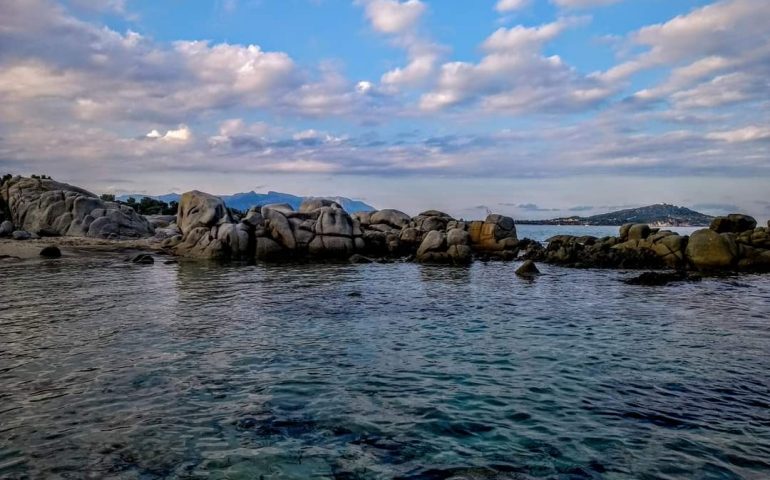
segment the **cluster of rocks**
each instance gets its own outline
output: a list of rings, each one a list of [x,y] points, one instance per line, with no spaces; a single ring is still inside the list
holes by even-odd
[[[131,208],[114,202],[104,201],[86,190],[46,178],[29,178],[18,176],[5,182],[0,189],[0,196],[7,218],[0,225],[0,236],[11,236],[18,240],[47,236],[77,236],[97,238],[118,239],[147,237],[153,233],[153,227],[146,219]]]
[[[748,215],[733,214],[715,218],[709,228],[696,231],[690,236],[678,234],[670,231],[651,228],[645,224],[625,224],[620,229],[619,236],[598,238],[590,236],[573,236],[561,235],[550,238],[545,247],[532,243],[524,254],[525,258],[571,267],[596,268],[668,268],[680,270],[721,271],[726,270],[764,272],[770,271],[770,223],[767,228],[757,226],[757,221]]]
[[[289,204],[272,204],[250,209],[242,218],[228,209],[220,198],[195,190],[181,196],[176,223],[156,228],[156,235],[164,235],[163,246],[172,249],[179,255],[196,257],[268,260],[310,258],[348,258],[355,255],[359,258],[412,258],[423,263],[469,263],[475,254],[512,259],[518,254],[518,242],[514,223],[511,218],[492,214],[484,221],[467,222],[455,219],[445,213],[433,210],[411,217],[403,212],[390,209],[349,214],[336,202],[325,199],[309,199],[303,202],[296,212]]]

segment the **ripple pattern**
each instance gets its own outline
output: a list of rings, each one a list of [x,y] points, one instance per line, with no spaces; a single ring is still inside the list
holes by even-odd
[[[746,276],[664,287],[638,287],[621,283],[626,272],[569,270],[543,265],[544,275],[531,282],[514,277],[515,264],[480,263],[468,268],[431,267],[412,264],[251,266],[196,263],[132,265],[109,258],[66,258],[4,265],[0,273],[0,478],[223,479],[534,479],[766,479],[770,471],[770,277]]]

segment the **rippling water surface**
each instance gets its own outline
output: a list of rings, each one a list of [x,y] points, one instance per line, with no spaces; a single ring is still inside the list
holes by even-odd
[[[0,270],[0,478],[422,479],[505,479],[770,478],[770,277],[748,276],[661,287],[628,286],[620,282],[627,272],[571,270],[542,266],[544,275],[531,282],[514,277],[515,263],[478,263],[469,268],[430,267],[412,264],[251,266],[198,263],[131,265],[110,256],[4,264]]]

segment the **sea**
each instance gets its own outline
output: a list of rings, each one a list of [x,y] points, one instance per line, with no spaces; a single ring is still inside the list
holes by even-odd
[[[539,266],[543,275],[529,280],[514,275],[518,262],[477,262],[468,268],[411,264],[223,264],[185,261],[136,266],[113,254],[69,255],[63,258],[0,263],[0,479],[420,479],[770,479],[770,276],[740,275],[658,287],[632,286],[621,281],[635,272]],[[618,227],[562,227],[520,226],[518,235],[542,240],[558,233],[601,236],[615,233]]]

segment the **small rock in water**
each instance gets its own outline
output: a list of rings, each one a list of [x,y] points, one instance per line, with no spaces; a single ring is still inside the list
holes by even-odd
[[[531,277],[537,275],[541,273],[532,260],[527,260],[515,271],[516,275],[524,277]]]
[[[31,238],[31,234],[29,232],[21,230],[17,230],[12,233],[13,240],[28,240]]]
[[[138,254],[130,259],[132,263],[141,264],[154,264],[154,259],[151,255],[147,254]]]
[[[697,275],[689,275],[685,272],[645,272],[638,276],[623,281],[626,283],[632,285],[657,286],[663,286],[673,282],[688,281],[700,281],[701,277]]]
[[[163,263],[166,265],[177,264],[179,263],[178,260],[174,259],[170,260],[168,260]]]
[[[349,297],[360,297],[363,295],[360,292],[354,291],[348,294]]]
[[[61,251],[57,246],[51,245],[43,248],[40,252],[39,256],[46,258],[57,258],[61,257]]]
[[[372,263],[375,261],[374,260],[368,257],[358,254],[354,254],[349,258],[349,262],[355,264],[365,264]]]

